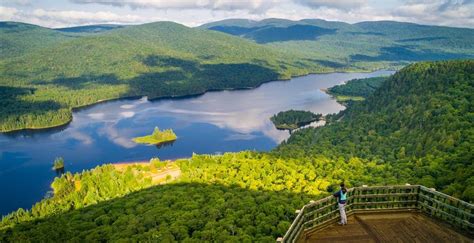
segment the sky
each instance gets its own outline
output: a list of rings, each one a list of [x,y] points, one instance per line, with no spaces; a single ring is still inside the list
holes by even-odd
[[[0,21],[14,21],[30,23],[53,28],[95,24],[138,24],[159,21],[173,21],[189,26],[197,26],[205,23],[232,18],[243,18],[257,20],[268,18],[281,18],[294,20],[314,18],[352,23],[364,21],[391,20],[433,25],[437,25],[474,28],[474,0],[193,0],[50,0],[0,0]]]

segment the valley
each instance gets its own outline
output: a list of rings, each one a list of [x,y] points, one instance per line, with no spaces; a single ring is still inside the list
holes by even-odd
[[[406,185],[422,185],[434,195],[438,192],[463,200],[462,204],[471,207],[474,200],[473,106],[474,96],[474,29],[390,21],[367,21],[352,23],[314,19],[293,20],[270,18],[261,20],[225,19],[191,27],[171,21],[93,24],[78,26],[48,27],[12,21],[0,21],[0,185],[1,201],[0,242],[136,241],[179,242],[272,242],[286,233],[302,206],[335,193],[343,181],[347,187]]]

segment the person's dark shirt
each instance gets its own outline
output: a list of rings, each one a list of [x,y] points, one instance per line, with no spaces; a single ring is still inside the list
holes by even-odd
[[[347,203],[346,202],[346,200],[341,200],[341,196],[342,190],[340,190],[338,191],[332,195],[337,198],[338,202],[338,203],[343,204]]]

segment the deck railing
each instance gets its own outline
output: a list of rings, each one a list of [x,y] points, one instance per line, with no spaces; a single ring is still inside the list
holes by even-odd
[[[408,185],[388,186],[381,186],[369,187],[365,186],[352,188],[348,190],[346,209],[347,216],[359,212],[372,212],[392,210],[401,211],[417,211],[439,219],[454,226],[459,229],[468,232],[474,232],[474,205],[423,186],[406,184]],[[296,242],[304,231],[315,230],[339,219],[339,211],[337,207],[337,203],[334,197],[330,196],[316,201],[312,201],[301,209],[296,211],[297,216],[284,236],[277,239],[280,242]]]

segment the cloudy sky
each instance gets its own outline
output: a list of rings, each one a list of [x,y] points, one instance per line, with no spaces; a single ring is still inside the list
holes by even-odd
[[[424,24],[439,25],[474,28],[474,0],[0,0],[0,21],[20,21],[50,27],[61,27],[105,23],[134,24],[166,20],[180,23],[190,26],[196,26],[208,22],[230,18],[245,18],[257,20],[267,18],[283,18],[296,20],[307,18],[319,18],[329,20],[335,20],[353,23],[362,21],[379,20],[392,20],[412,22]]]

